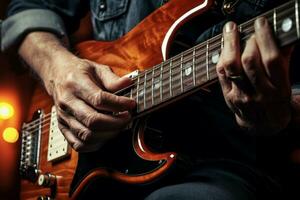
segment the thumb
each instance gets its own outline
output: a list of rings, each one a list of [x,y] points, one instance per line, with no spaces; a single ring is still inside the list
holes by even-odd
[[[113,72],[109,66],[97,64],[98,63],[93,63],[93,65],[95,68],[96,75],[99,80],[101,81],[101,83],[107,91],[111,92],[115,92],[124,88],[132,84],[133,81],[128,77],[125,76],[121,77],[120,77]]]

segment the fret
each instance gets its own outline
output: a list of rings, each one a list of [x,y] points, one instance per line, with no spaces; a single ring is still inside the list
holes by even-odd
[[[170,60],[169,73],[169,80],[170,88],[169,89],[170,93],[170,97],[174,96],[173,95],[172,88],[172,68],[173,64],[171,63],[173,63],[173,59]]]
[[[206,45],[206,68],[207,80],[210,80],[209,69],[209,44],[207,40]]]
[[[195,48],[196,50],[195,46],[193,49],[193,53],[192,66],[193,80],[193,86],[196,86],[196,82],[195,69],[195,55],[196,57]]]
[[[181,70],[183,80],[182,91],[188,91],[190,88],[195,86],[194,83],[194,74],[193,70],[194,60],[194,52],[196,51],[192,50],[194,51],[187,51],[183,56],[184,59],[182,61],[182,72]]]
[[[172,92],[172,96],[175,96],[181,93],[181,57],[177,57],[173,59],[172,74],[171,73],[172,81],[172,89],[171,87]]]
[[[131,98],[135,100],[137,100],[137,86],[138,88],[137,84],[138,86],[137,81],[135,81],[131,89]]]
[[[180,84],[181,92],[183,92],[183,54],[181,54],[180,61]]]
[[[277,16],[276,9],[277,8],[273,9],[273,29],[276,36],[277,33]]]
[[[153,85],[153,103],[154,101],[153,105],[158,104],[161,102],[160,92],[162,85],[161,86],[162,82],[162,81],[160,77],[161,69],[160,67],[155,67],[153,71],[154,76],[153,79],[154,80]]]
[[[224,47],[224,37],[222,35],[221,40],[221,51]]]
[[[152,102],[153,98],[152,92],[153,86],[153,70],[155,69],[149,69],[151,70],[147,70],[146,73],[147,79],[146,84],[145,95],[146,103],[145,108],[147,108],[147,109],[153,106],[153,100]]]
[[[145,110],[146,109],[145,104],[146,93],[145,82],[146,79],[145,78],[146,74],[145,73],[141,73],[138,80],[139,81],[138,86],[137,94],[138,98],[137,96],[138,102],[137,100],[138,111],[141,112]]]
[[[161,69],[161,73],[162,79],[161,77],[162,83],[162,100],[164,101],[170,98],[171,96],[170,91],[171,93],[171,89],[170,84],[171,84],[170,77],[170,69],[172,66],[172,60],[170,60],[165,62]]]
[[[163,84],[162,74],[163,72],[163,63],[161,63],[160,72],[160,100],[163,101],[163,86],[162,88]]]
[[[217,77],[216,70],[216,66],[220,58],[221,52],[221,44],[219,43],[220,39],[220,37],[216,36],[218,37],[213,38],[207,42],[208,44],[208,71],[210,80]]]
[[[205,49],[205,45],[201,44],[196,47],[195,48],[195,69],[196,85],[200,85],[207,81],[206,66],[205,62],[206,62],[205,56],[206,52]]]
[[[147,106],[146,105],[146,97],[147,89],[146,91],[147,86],[146,88],[147,84],[147,71],[145,71],[144,80],[143,89],[144,91],[143,96],[144,108],[145,110]]]
[[[155,66],[152,71],[152,75],[151,90],[151,97],[152,105],[154,105],[154,79],[155,75],[154,70],[155,72]]]
[[[133,90],[135,89],[131,88],[130,89],[130,98],[133,99]]]
[[[248,38],[247,37],[248,34],[251,35],[253,31],[251,31],[253,30],[248,28],[247,30],[247,25],[249,24],[245,23],[247,24],[241,24],[238,26],[240,38]],[[244,49],[245,47],[245,42],[243,42],[243,39],[241,39],[240,45],[240,49]],[[223,46],[219,47],[222,48],[222,47]]]
[[[242,24],[238,26],[239,33],[243,33],[243,25]]]
[[[139,108],[140,108],[139,104],[140,106],[139,101],[139,88],[140,76],[138,76],[137,83],[136,99],[137,107],[137,112],[141,111],[140,110]]]
[[[297,37],[300,38],[300,32],[299,17],[299,4],[298,0],[295,0],[295,11],[296,23]]]
[[[246,44],[246,40],[251,37],[251,36],[254,32],[254,22],[255,20],[253,19],[251,20],[249,20],[249,21],[239,25],[239,27],[243,27],[239,29],[243,30],[242,31],[241,33],[240,31],[240,36],[242,39],[240,44],[240,48],[243,49],[244,49]]]

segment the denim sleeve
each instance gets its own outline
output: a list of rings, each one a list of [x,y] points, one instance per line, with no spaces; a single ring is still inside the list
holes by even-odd
[[[7,17],[2,23],[0,28],[1,38],[1,51],[4,51],[14,46],[18,45],[29,32],[38,31],[45,31],[50,32],[56,34],[59,38],[73,32],[78,28],[81,17],[87,12],[88,6],[88,1],[72,0],[12,0],[8,7],[7,13]]]

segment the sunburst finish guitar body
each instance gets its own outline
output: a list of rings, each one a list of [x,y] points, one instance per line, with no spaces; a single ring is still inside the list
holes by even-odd
[[[145,116],[152,112],[161,108],[168,104],[191,94],[216,80],[215,66],[218,61],[222,46],[222,36],[219,35],[172,58],[168,58],[168,51],[174,35],[183,24],[195,16],[202,14],[213,6],[213,0],[172,0],[151,14],[127,34],[119,39],[111,42],[89,41],[78,44],[76,48],[77,52],[80,57],[110,66],[114,72],[120,76],[129,74],[135,82],[131,87],[116,93],[137,100],[137,106],[132,127],[119,137],[110,142],[98,151],[93,153],[79,154],[70,148],[57,127],[56,113],[51,99],[41,87],[37,87],[32,102],[30,117],[36,111],[32,120],[24,124],[22,130],[22,152],[20,166],[20,172],[22,177],[21,186],[21,199],[69,199],[76,199],[88,184],[97,179],[110,179],[127,184],[146,184],[157,180],[170,170],[178,158],[177,152],[156,152],[145,134],[146,124]],[[274,26],[275,33],[281,46],[289,44],[299,39],[298,1],[291,1],[265,14],[265,15]],[[241,32],[249,37],[253,31],[249,29],[253,23],[253,19],[239,26]],[[82,171],[84,163],[89,163],[89,167]]]

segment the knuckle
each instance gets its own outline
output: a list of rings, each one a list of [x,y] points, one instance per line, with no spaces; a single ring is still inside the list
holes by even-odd
[[[86,127],[90,129],[91,128],[94,126],[96,120],[96,116],[93,114],[87,114],[83,120],[83,122]]]
[[[80,139],[81,140],[84,142],[86,142],[90,140],[92,135],[92,132],[88,129],[80,129],[78,132],[78,136]]]
[[[240,106],[242,104],[241,99],[236,96],[235,96],[230,99],[230,100],[233,105]]]
[[[238,66],[237,65],[236,59],[230,58],[225,58],[221,64],[223,69],[224,68],[226,71],[232,71],[232,69],[234,66]]]
[[[69,95],[65,92],[58,96],[57,100],[57,104],[59,107],[60,108],[63,110],[67,109],[68,106],[66,105],[69,105],[71,101],[71,96]]]
[[[110,67],[106,65],[101,65],[101,68],[106,71],[111,71]]]
[[[273,65],[273,64],[277,63],[277,62],[279,58],[279,53],[277,52],[272,52],[274,53],[269,53],[265,58],[264,60],[266,65],[269,66]]]
[[[65,131],[66,130],[66,126],[69,126],[68,121],[65,119],[64,118],[62,114],[57,116],[58,123],[58,127],[61,131]]]
[[[79,152],[83,150],[83,145],[79,143],[74,142],[76,143],[71,144],[72,148],[77,152]]]
[[[235,106],[239,108],[250,108],[248,107],[252,105],[254,101],[253,98],[247,95],[243,95],[242,97],[236,97],[233,101]]]
[[[252,101],[253,103],[253,99],[248,95],[244,95],[241,99],[241,103],[246,106],[251,104]]]
[[[64,85],[68,88],[73,88],[76,83],[75,79],[76,81],[76,79],[75,75],[72,73],[67,73],[65,78],[64,81]]]
[[[248,55],[243,54],[241,60],[244,67],[251,70],[252,69],[253,69],[255,62],[256,59],[254,55],[246,54]]]
[[[81,62],[80,62],[76,65],[79,70],[81,70],[88,71],[93,69],[92,62],[93,64],[93,62],[86,59],[82,59]]]
[[[91,97],[92,104],[97,107],[100,108],[103,106],[103,101],[105,97],[105,95],[103,91],[98,91],[100,92],[96,93],[93,95]]]

